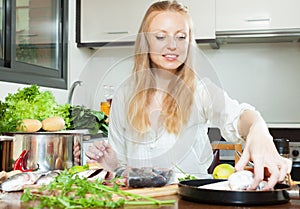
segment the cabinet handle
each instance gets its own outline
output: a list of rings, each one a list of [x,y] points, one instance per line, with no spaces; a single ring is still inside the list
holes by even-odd
[[[105,32],[108,34],[129,34],[129,31],[108,31],[110,32]]]
[[[271,20],[271,18],[269,17],[254,17],[250,18],[246,18],[245,21],[248,22],[270,22]]]

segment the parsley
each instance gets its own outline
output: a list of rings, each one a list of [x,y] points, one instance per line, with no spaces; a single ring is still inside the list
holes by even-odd
[[[184,177],[180,178],[178,178],[178,181],[190,180],[197,179],[197,177],[192,175],[188,174],[185,172],[180,168],[176,165],[175,166],[181,173],[185,175]]]
[[[32,194],[29,188],[25,190],[21,197],[21,201],[26,202],[37,200],[41,203],[35,209],[44,208],[68,208],[66,209],[75,208],[115,208],[127,205],[151,205],[174,204],[176,200],[157,200],[153,198],[130,193],[120,189],[118,185],[115,182],[116,179],[112,179],[113,187],[104,185],[102,180],[95,180],[93,183],[85,178],[82,179],[66,170],[64,170],[49,185],[41,187],[38,194]]]

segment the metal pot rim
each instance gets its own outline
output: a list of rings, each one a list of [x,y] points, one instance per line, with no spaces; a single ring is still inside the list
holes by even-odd
[[[2,133],[7,137],[11,137],[15,135],[83,135],[82,133],[78,133],[74,132],[75,133],[65,132],[8,132],[6,133]]]

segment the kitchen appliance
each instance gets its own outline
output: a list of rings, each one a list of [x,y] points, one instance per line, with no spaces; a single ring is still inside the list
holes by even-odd
[[[289,148],[289,140],[284,138],[275,138],[273,141],[280,155],[286,158],[289,158],[290,151]]]
[[[290,142],[289,145],[290,154],[289,155],[291,159],[292,159],[294,163],[300,163],[300,142]]]
[[[289,145],[290,154],[289,155],[293,162],[291,174],[292,179],[297,180],[295,181],[300,181],[300,142],[296,141],[292,141],[294,142],[290,142]]]
[[[296,185],[292,187],[288,185],[284,184],[277,184],[274,188],[274,190],[266,191],[246,191],[248,190],[238,191],[222,190],[199,188],[199,186],[220,182],[226,180],[218,179],[198,179],[196,180],[191,180],[183,181],[179,183],[178,193],[182,199],[190,201],[197,202],[212,204],[227,205],[270,205],[287,203],[291,198],[299,198],[299,187]]]
[[[21,153],[26,153],[21,160],[22,163],[25,170],[35,170],[46,171],[59,169],[60,170],[67,169],[75,165],[81,165],[82,163],[81,157],[82,153],[81,152],[79,156],[75,156],[73,152],[75,144],[82,145],[83,134],[79,133],[49,132],[19,133],[8,133],[4,134],[15,138],[14,139],[12,153],[12,157],[10,153],[10,162],[14,162],[20,158]]]
[[[271,134],[274,138],[284,138],[289,140],[289,158],[293,161],[291,175],[292,179],[296,181],[300,181],[300,134],[300,128],[271,128],[269,129]]]

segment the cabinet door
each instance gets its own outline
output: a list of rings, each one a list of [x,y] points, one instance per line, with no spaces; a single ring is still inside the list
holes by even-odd
[[[186,5],[188,9],[194,24],[194,29],[195,39],[215,39],[215,0],[183,0],[179,2],[181,2],[185,5]]]
[[[284,1],[280,0],[216,0],[216,31],[223,31],[246,30],[268,30],[287,29],[291,29],[300,28],[300,14],[299,10],[300,6],[300,0],[288,0]]]
[[[124,41],[134,41],[140,24],[145,13],[148,7],[155,0],[109,0],[111,1],[103,0],[81,0],[81,9],[80,28],[81,42],[84,43],[101,42]]]

